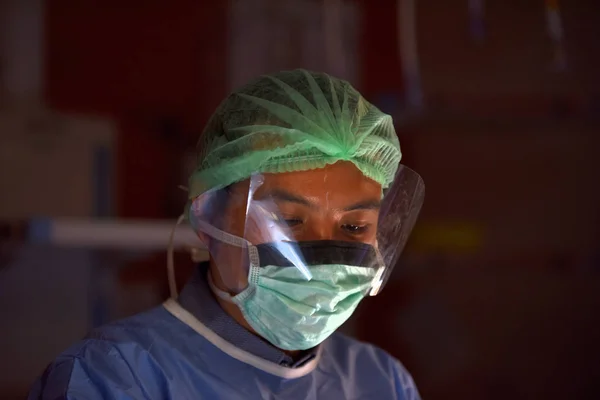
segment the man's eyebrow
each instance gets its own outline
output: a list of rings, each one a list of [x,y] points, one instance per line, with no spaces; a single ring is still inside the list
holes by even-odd
[[[381,201],[379,200],[364,200],[366,201],[361,201],[350,206],[344,208],[344,211],[367,210],[379,210],[381,206]]]
[[[315,204],[308,199],[304,197],[297,195],[281,189],[272,189],[261,195],[261,197],[268,197],[275,200],[300,204],[308,207],[315,208]]]

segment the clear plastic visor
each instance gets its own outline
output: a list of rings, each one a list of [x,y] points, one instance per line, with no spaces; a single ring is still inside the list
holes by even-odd
[[[370,294],[377,294],[385,284],[404,247],[418,215],[424,198],[424,185],[420,176],[410,168],[400,165],[393,181],[387,189],[382,189],[381,185],[365,176],[349,162],[340,162],[322,169],[275,174],[255,174],[248,179],[225,188],[210,191],[196,198],[190,209],[189,218],[191,225],[209,249],[214,283],[235,295],[248,287],[250,267],[260,268],[269,265],[299,269],[307,280],[311,279],[310,267],[337,264],[377,269],[378,273]]]

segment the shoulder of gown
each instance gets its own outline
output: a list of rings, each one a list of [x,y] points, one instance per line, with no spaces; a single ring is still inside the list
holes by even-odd
[[[171,398],[173,391],[183,391],[182,384],[175,388],[170,388],[173,378],[168,371],[186,375],[185,356],[192,352],[196,354],[194,367],[195,372],[214,368],[219,351],[194,331],[174,317],[161,306],[149,311],[102,327],[91,332],[89,336],[70,348],[53,361],[34,385],[27,399],[56,400],[123,398],[132,399]],[[370,394],[380,393],[386,398],[417,400],[419,396],[412,377],[400,362],[378,347],[351,338],[336,332],[322,346],[318,366],[308,381],[321,388],[321,382],[337,383],[348,391],[356,393],[365,391],[366,398],[371,398]],[[229,364],[223,364],[229,374],[236,375]]]
[[[156,393],[164,393],[167,389],[158,364],[151,351],[155,345],[159,352],[168,340],[186,333],[181,330],[186,327],[181,324],[162,307],[158,307],[146,312],[115,322],[94,330],[83,340],[72,346],[57,357],[46,369],[42,375],[34,384],[27,399],[54,400],[124,398],[138,399],[155,398]]]

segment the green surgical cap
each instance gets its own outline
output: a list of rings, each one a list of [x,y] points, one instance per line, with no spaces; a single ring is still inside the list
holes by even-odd
[[[204,130],[198,143],[198,155],[196,168],[189,180],[189,196],[193,199],[209,190],[221,188],[248,178],[256,173],[281,173],[322,168],[339,161],[350,161],[366,176],[378,182],[385,188],[393,181],[401,156],[399,142],[393,126],[392,118],[369,103],[347,82],[322,73],[294,70],[263,76],[230,94],[216,110]]]

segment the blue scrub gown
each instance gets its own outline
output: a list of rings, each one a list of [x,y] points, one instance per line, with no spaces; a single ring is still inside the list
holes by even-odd
[[[163,305],[149,311],[95,330],[88,337],[59,356],[47,369],[31,390],[28,399],[60,400],[139,399],[337,399],[392,399],[415,400],[420,398],[411,376],[398,361],[380,349],[337,333],[333,335],[317,348],[306,351],[294,360],[280,350],[250,333],[223,311],[210,293],[206,280],[207,265],[202,265],[183,290],[177,302],[170,300]]]

